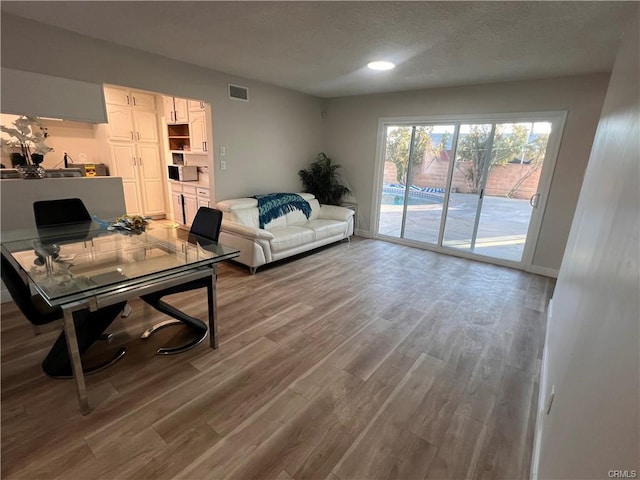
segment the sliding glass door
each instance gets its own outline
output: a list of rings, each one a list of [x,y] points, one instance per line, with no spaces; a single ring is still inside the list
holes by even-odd
[[[439,125],[388,125],[386,131],[384,171],[380,194],[378,233],[382,235],[428,243],[437,245],[442,220],[444,196],[447,182],[449,158],[453,143],[456,127],[452,125]]]
[[[532,114],[530,118],[506,119],[494,118],[478,121],[456,121],[436,123],[383,123],[383,167],[380,174],[377,235],[431,246],[440,249],[522,263],[527,243],[534,244],[540,222],[538,217],[532,229],[532,219],[549,186],[549,178],[542,186],[543,173],[550,173],[547,164],[554,162],[556,151],[548,155],[549,142],[554,132],[556,148],[564,117],[560,114]]]

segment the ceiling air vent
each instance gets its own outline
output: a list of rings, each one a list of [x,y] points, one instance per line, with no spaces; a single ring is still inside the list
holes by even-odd
[[[229,98],[242,101],[249,102],[249,92],[247,87],[243,87],[238,85],[228,84],[229,94]]]

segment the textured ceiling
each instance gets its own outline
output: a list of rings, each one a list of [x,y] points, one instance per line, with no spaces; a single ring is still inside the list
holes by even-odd
[[[25,17],[85,35],[227,73],[254,79],[323,97],[328,97],[539,78],[608,71],[612,66],[622,28],[634,2],[294,2],[129,2],[125,1],[17,2],[4,0],[1,5],[2,12]],[[371,72],[364,65],[374,59],[387,59],[398,63],[397,69],[387,72]]]

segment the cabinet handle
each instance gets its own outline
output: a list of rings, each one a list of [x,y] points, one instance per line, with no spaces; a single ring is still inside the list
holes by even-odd
[[[205,151],[206,153],[207,149],[207,143],[205,140],[203,143],[203,151]]]
[[[136,162],[135,157],[132,157],[134,167],[135,165],[136,167]]]
[[[135,107],[136,105],[136,100],[135,96],[132,96],[133,104]]]
[[[142,166],[143,166],[143,161],[142,157],[139,157],[139,165]]]
[[[133,131],[130,131],[131,136],[131,140],[134,140],[134,135]]]
[[[140,140],[140,133],[139,132],[135,132],[137,133],[137,140]]]
[[[200,108],[203,109],[204,109],[204,103],[202,102],[200,102]]]
[[[172,111],[170,113],[172,123],[174,120],[174,112]]]
[[[129,95],[126,95],[127,106],[128,104],[129,106],[130,102]]]

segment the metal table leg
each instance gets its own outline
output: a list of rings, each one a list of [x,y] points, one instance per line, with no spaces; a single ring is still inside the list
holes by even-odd
[[[210,286],[207,287],[208,313],[210,345],[213,349],[218,349],[218,340],[217,319],[216,321],[217,313],[216,288],[217,274],[216,265],[213,265]]]
[[[69,309],[64,309],[64,315],[63,322],[69,357],[71,361],[72,371],[76,383],[77,395],[79,404],[82,414],[85,415],[89,413],[89,405],[81,360],[73,316],[73,311]]]

